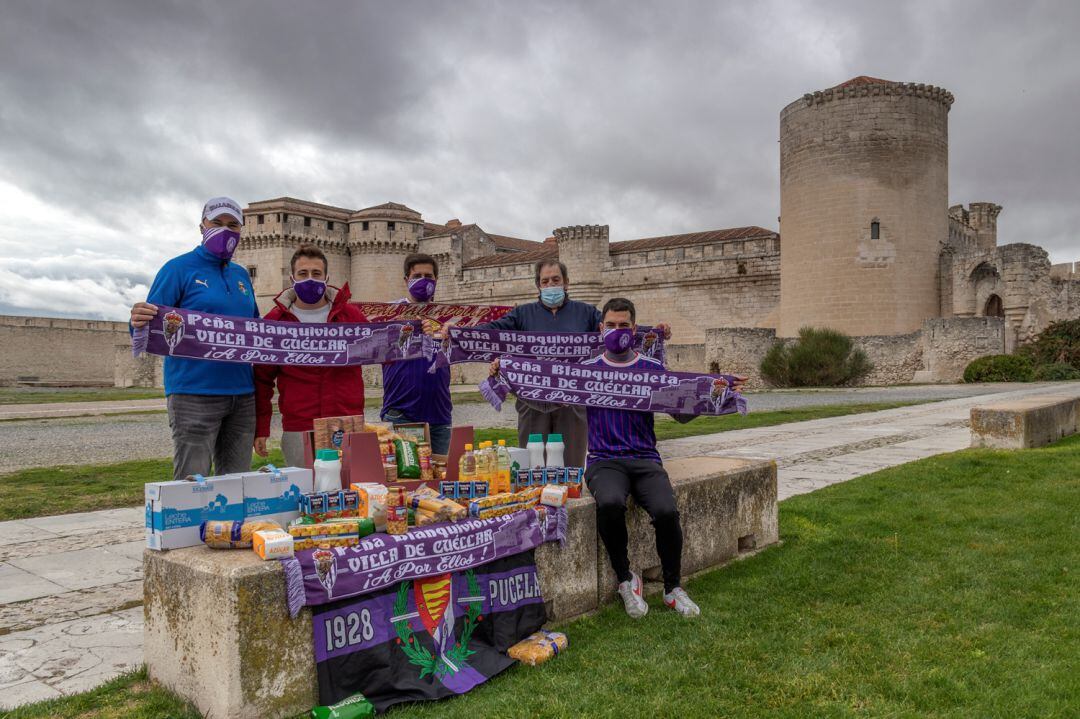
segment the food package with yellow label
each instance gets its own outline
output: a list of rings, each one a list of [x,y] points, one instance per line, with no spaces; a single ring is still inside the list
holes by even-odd
[[[253,550],[262,560],[290,558],[294,555],[294,538],[286,531],[279,529],[259,530],[254,533],[252,539]]]

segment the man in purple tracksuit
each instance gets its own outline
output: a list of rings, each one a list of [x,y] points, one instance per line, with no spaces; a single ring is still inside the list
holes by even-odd
[[[593,407],[588,407],[588,460],[585,480],[596,503],[598,532],[606,548],[619,583],[618,592],[630,617],[639,618],[647,614],[648,606],[643,598],[641,577],[629,569],[628,536],[625,517],[627,497],[631,496],[649,514],[656,533],[656,548],[661,561],[664,586],[664,604],[686,617],[697,616],[701,611],[681,586],[681,560],[683,536],[673,490],[657,449],[653,413]],[[604,335],[605,354],[581,363],[621,369],[664,370],[663,363],[632,350],[636,313],[632,301],[614,297],[604,305],[599,329]],[[676,415],[677,422],[689,421],[693,417]]]
[[[432,373],[428,373],[430,363],[423,359],[416,359],[383,364],[383,379],[384,395],[380,418],[391,423],[428,422],[430,431],[432,453],[446,454],[449,448],[452,425],[452,402],[450,394],[450,370],[448,365]],[[404,280],[409,296],[397,302],[426,303],[434,298],[438,275],[438,264],[434,258],[425,254],[410,254],[404,260]],[[432,331],[431,322],[425,321],[425,332]]]

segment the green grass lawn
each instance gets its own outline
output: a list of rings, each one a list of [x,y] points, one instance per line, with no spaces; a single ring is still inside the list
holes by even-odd
[[[650,615],[639,621],[629,620],[616,605],[560,628],[569,635],[570,649],[545,666],[514,668],[461,698],[391,709],[393,717],[758,717],[1075,717],[1080,697],[1080,435],[1046,448],[1016,452],[969,450],[907,464],[785,501],[780,506],[781,545],[687,583],[704,614],[695,621],[684,620],[652,600]],[[136,672],[94,692],[14,710],[10,719],[82,716],[131,719],[199,716],[177,698],[171,701]]]
[[[0,405],[104,401],[134,400],[143,399],[164,399],[164,392],[160,389],[134,388],[50,388],[28,387],[0,387]]]
[[[0,521],[138,505],[144,501],[144,483],[171,479],[171,459],[151,459],[100,465],[47,467],[22,470],[0,476]],[[751,427],[767,426],[808,419],[838,416],[903,406],[897,403],[872,404],[830,406],[749,414],[745,416],[701,417],[685,425],[669,421],[657,421],[657,435],[660,440]],[[509,444],[516,443],[516,429],[491,428],[476,430],[476,441],[506,439]],[[253,457],[253,469],[269,462],[282,466],[285,461],[279,449],[274,449],[268,459]]]

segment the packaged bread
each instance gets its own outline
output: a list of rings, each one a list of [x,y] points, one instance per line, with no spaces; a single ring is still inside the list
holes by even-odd
[[[560,507],[566,504],[568,493],[568,487],[565,485],[548,485],[542,488],[540,498],[540,503],[547,506],[556,507]]]
[[[276,559],[283,559],[294,556],[294,538],[287,532],[280,529],[260,530],[254,532],[252,537],[253,549],[262,560]]]
[[[206,520],[200,526],[200,538],[207,546],[216,549],[251,548],[253,532],[261,530],[281,529],[280,525],[272,521],[252,521],[248,522],[219,520]]]
[[[542,664],[566,649],[568,645],[566,634],[541,630],[512,646],[507,653],[511,658],[531,666]]]

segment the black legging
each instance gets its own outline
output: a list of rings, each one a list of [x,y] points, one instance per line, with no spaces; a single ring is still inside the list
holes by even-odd
[[[639,459],[610,459],[591,463],[586,471],[586,482],[597,506],[598,531],[610,557],[611,563],[619,582],[628,581],[631,577],[628,554],[628,536],[625,517],[627,496],[633,496],[636,503],[650,515],[655,531],[657,552],[661,561],[665,593],[681,585],[681,558],[683,537],[674,495],[666,470],[655,461]]]

